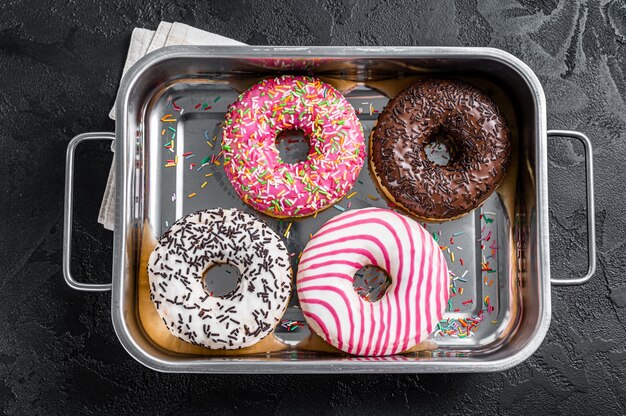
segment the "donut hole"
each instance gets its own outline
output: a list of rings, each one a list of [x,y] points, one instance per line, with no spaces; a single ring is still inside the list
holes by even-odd
[[[444,166],[450,165],[453,161],[457,150],[454,137],[444,129],[440,129],[432,134],[424,146],[424,150],[427,159],[435,165]]]
[[[303,130],[297,129],[282,130],[277,136],[275,141],[275,145],[279,152],[281,162],[289,164],[296,164],[307,160],[310,150],[310,146],[309,139]]]
[[[371,265],[361,267],[355,274],[353,282],[353,287],[356,293],[368,302],[376,302],[384,295],[391,283],[391,278],[385,270],[377,266]]]
[[[216,264],[206,270],[203,275],[202,282],[206,293],[213,297],[223,297],[232,294],[237,288],[241,277],[238,268],[229,264]]]

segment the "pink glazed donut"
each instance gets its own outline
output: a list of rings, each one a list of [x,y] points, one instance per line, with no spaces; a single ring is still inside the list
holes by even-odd
[[[365,145],[362,128],[354,110],[344,96],[330,85],[314,78],[301,76],[283,76],[276,78],[263,80],[241,94],[238,100],[230,106],[225,118],[222,141],[225,170],[236,192],[244,202],[261,212],[277,218],[308,216],[331,205],[343,197],[354,184],[364,163]],[[278,133],[285,130],[302,130],[309,139],[311,150],[306,160],[293,164],[283,163],[275,144]]]
[[[424,340],[442,317],[448,300],[448,268],[440,248],[428,232],[414,220],[390,210],[378,208],[366,208],[346,212],[331,219],[309,241],[299,262],[296,285],[300,303],[305,317],[310,327],[330,344],[346,353],[364,356],[381,356],[397,354],[407,350]],[[382,297],[375,302],[370,302],[357,294],[353,286],[354,274],[365,265],[379,266],[391,277],[391,283]]]

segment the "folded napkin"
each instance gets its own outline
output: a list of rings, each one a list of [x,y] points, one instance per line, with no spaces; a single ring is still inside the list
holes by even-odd
[[[166,46],[177,45],[210,45],[214,46],[229,45],[246,45],[238,41],[205,31],[180,23],[161,22],[155,31],[142,28],[135,28],[132,33],[129,49],[124,67],[123,74],[127,72],[129,68],[143,56],[150,52]],[[114,230],[115,206],[115,164],[112,163],[98,217],[98,222],[109,230]],[[115,119],[115,105],[108,114],[111,119]]]

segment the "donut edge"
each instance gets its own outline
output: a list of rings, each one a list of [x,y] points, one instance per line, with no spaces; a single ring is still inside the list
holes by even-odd
[[[369,137],[368,144],[370,152],[368,154],[368,160],[370,171],[370,176],[377,186],[378,189],[387,201],[402,209],[406,213],[417,220],[433,223],[443,223],[456,220],[462,218],[478,209],[482,207],[485,202],[495,193],[496,193],[499,187],[504,181],[508,174],[508,166],[507,167],[507,171],[500,181],[496,183],[491,193],[474,208],[457,216],[448,218],[432,218],[421,216],[416,213],[415,212],[396,200],[390,192],[383,184],[376,170],[373,158],[373,145],[374,135],[379,122],[377,118],[373,127]],[[393,207],[388,208],[393,209]]]

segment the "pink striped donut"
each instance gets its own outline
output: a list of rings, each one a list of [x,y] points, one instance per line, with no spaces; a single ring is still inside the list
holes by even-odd
[[[448,267],[439,246],[425,229],[414,220],[390,210],[378,208],[367,208],[346,212],[331,219],[318,231],[308,243],[299,262],[297,277],[297,290],[304,315],[310,327],[330,344],[346,353],[365,356],[377,356],[392,355],[408,350],[426,338],[443,315],[448,299]],[[388,273],[392,281],[384,295],[377,302],[369,302],[356,293],[353,286],[354,275],[362,267],[368,265],[378,266]]]

